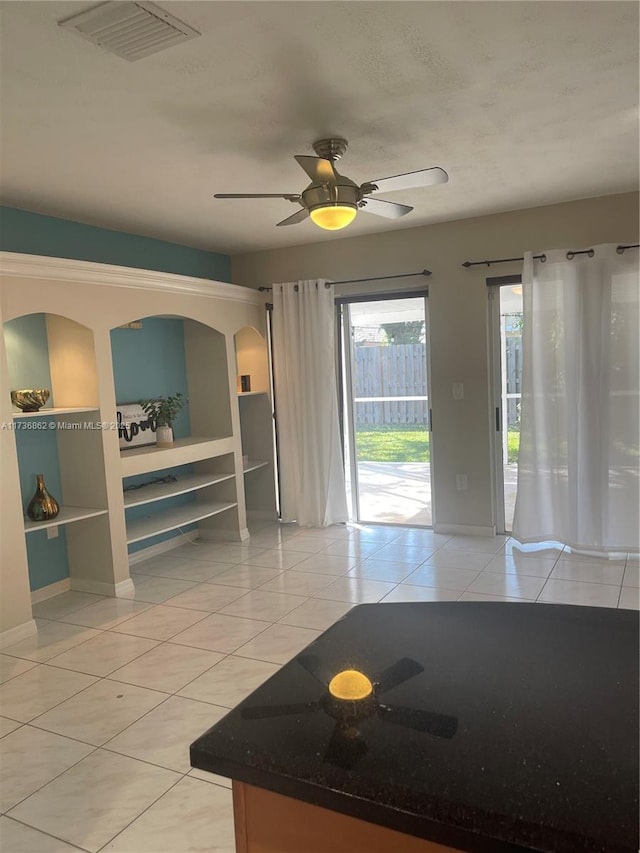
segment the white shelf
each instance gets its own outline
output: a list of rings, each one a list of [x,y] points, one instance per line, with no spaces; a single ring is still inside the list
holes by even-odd
[[[248,392],[236,392],[238,393],[238,397],[243,397],[261,395],[265,395],[269,392],[265,391],[250,391]]]
[[[234,478],[234,473],[224,473],[222,474],[197,474],[180,476],[176,482],[153,484],[140,488],[124,492],[124,502],[125,508],[142,505],[167,498],[173,497],[193,491]]]
[[[237,506],[235,502],[226,503],[209,501],[203,501],[184,506],[161,511],[150,516],[133,520],[127,523],[127,544],[131,544],[153,536],[170,531],[189,524],[212,516]]]
[[[108,513],[106,509],[66,506],[62,506],[59,513],[54,519],[38,522],[25,518],[24,527],[25,533],[28,534],[38,530],[71,523]]]
[[[243,473],[246,474],[249,472],[256,470],[269,465],[269,461],[250,460],[245,464],[243,466]]]
[[[160,447],[153,445],[135,447],[120,451],[121,465],[121,476],[126,477],[191,463],[233,452],[234,448],[234,442],[232,437],[191,437],[176,440],[171,447]]]
[[[15,419],[41,417],[88,412],[96,412],[100,410],[96,407],[53,407],[41,409],[36,412],[13,412],[13,418]]]

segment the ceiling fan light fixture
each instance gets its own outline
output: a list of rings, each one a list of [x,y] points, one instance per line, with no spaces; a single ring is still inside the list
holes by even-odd
[[[310,210],[310,216],[315,225],[323,229],[332,231],[339,230],[348,226],[356,216],[357,208],[355,204],[328,203],[316,206]]]
[[[359,701],[367,698],[373,693],[373,685],[369,678],[359,671],[351,669],[347,669],[340,672],[333,677],[328,685],[329,693],[334,699],[346,701]]]

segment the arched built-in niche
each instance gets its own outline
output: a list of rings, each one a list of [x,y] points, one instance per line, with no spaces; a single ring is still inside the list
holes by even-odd
[[[120,406],[181,393],[187,404],[174,424],[175,442],[169,447],[156,446],[153,431],[147,431],[148,445],[134,446],[121,442],[120,460],[123,489],[127,546],[130,554],[187,533],[192,538],[217,538],[222,532],[235,539],[244,528],[244,518],[239,519],[230,395],[230,379],[225,335],[213,328],[186,316],[147,316],[110,331],[117,412]]]
[[[238,380],[238,396],[240,420],[246,507],[250,525],[252,518],[275,518],[276,511],[273,416],[270,392],[269,360],[266,340],[255,328],[248,326],[239,330],[235,336],[236,365]]]
[[[179,391],[188,399],[188,405],[176,423],[175,431],[177,439],[191,436],[208,437],[227,437],[232,435],[232,425],[229,392],[229,377],[225,338],[223,334],[207,325],[186,317],[170,316],[148,316],[111,330],[112,359],[117,403],[134,403],[140,400],[173,394]]]
[[[247,326],[237,332],[234,339],[235,343],[238,392],[249,390],[253,392],[269,392],[269,369],[267,345],[265,338],[253,327]],[[249,388],[243,390],[241,380],[242,375],[249,378]]]
[[[113,561],[111,548],[104,466],[103,440],[93,331],[65,316],[39,313],[19,316],[4,323],[3,328],[10,386],[12,390],[47,388],[52,394],[38,413],[23,413],[15,406],[13,420],[23,514],[35,490],[37,474],[43,474],[47,489],[60,503],[60,512],[55,518],[44,522],[24,521],[31,591],[66,583],[77,588],[96,588],[106,592],[113,584]]]

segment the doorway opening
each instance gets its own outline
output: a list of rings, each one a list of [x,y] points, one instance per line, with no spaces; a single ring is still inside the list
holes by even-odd
[[[347,297],[337,300],[341,342],[342,394],[342,416],[347,488],[352,520],[362,522],[425,526],[432,526],[430,414],[428,389],[427,328],[427,301],[425,291],[396,295]]]
[[[521,276],[506,276],[488,280],[491,310],[493,369],[493,379],[496,432],[495,455],[496,463],[497,527],[498,533],[511,533],[517,490],[522,374],[522,341],[523,307]]]

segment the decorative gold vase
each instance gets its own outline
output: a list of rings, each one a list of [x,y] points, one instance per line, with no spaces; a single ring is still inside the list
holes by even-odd
[[[58,515],[60,509],[59,502],[49,494],[44,483],[44,474],[37,474],[37,486],[34,494],[27,507],[26,511],[29,518],[37,522],[50,520],[54,518]]]

